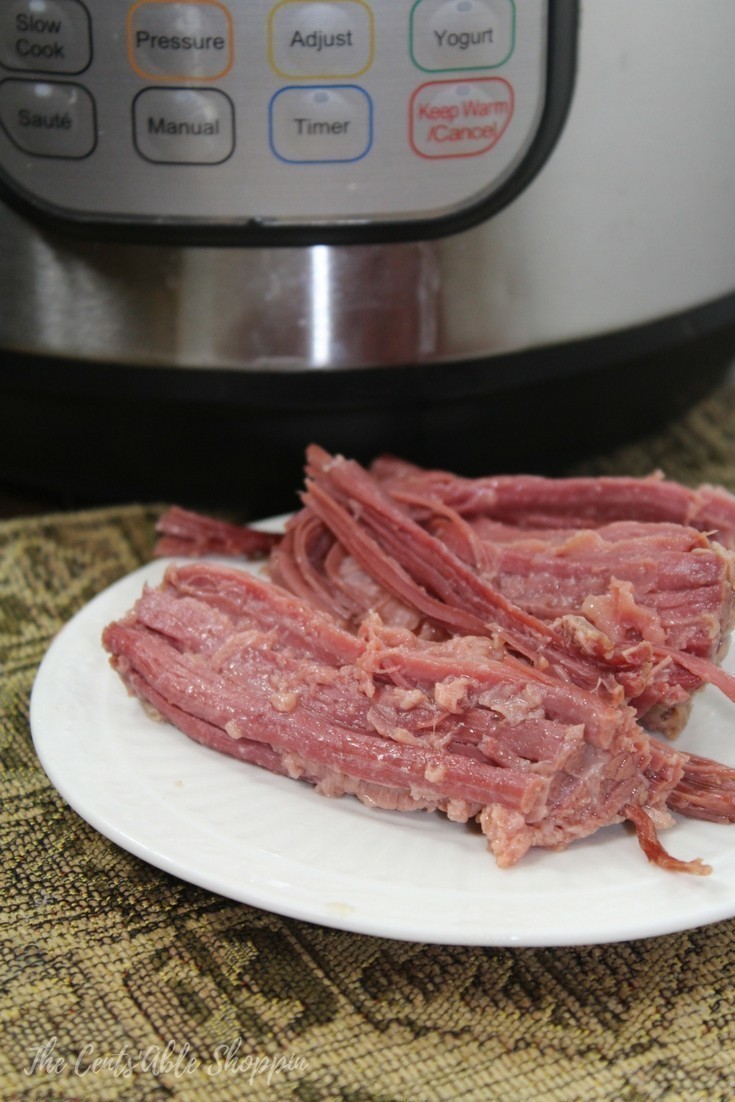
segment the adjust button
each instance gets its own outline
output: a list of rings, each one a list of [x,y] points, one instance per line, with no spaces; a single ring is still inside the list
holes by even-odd
[[[231,14],[226,6],[218,0],[137,0],[129,10],[127,20],[128,53],[130,65],[139,76],[155,80],[208,81],[222,78],[233,65],[233,27]]]
[[[88,12],[80,0],[0,0],[0,63],[7,69],[49,73],[78,74],[89,66],[91,59],[91,27]]]
[[[80,159],[89,155],[96,146],[96,120],[94,100],[87,90],[76,84],[9,79],[0,83],[0,124],[10,139],[23,151],[36,156],[60,158]]]
[[[230,157],[234,148],[234,109],[229,97],[216,89],[145,89],[136,96],[133,107],[134,139],[139,154],[147,160],[159,163],[212,165],[221,163]]]
[[[269,46],[271,67],[282,76],[309,79],[354,77],[366,71],[372,65],[374,46],[373,12],[363,0],[330,0],[324,3],[311,0],[281,0],[271,12],[269,20]]]

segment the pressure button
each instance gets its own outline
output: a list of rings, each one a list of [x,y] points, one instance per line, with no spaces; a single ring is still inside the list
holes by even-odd
[[[79,74],[89,66],[91,59],[91,28],[88,12],[80,0],[1,0],[0,5],[0,62],[6,69],[44,73]]]
[[[209,81],[222,78],[233,65],[233,25],[230,10],[218,0],[137,0],[129,10],[127,20],[127,35],[129,62],[133,70],[140,76],[158,81]]]

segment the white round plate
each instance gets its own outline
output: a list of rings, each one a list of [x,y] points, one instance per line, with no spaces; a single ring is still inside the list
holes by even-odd
[[[662,871],[648,863],[625,825],[607,828],[561,852],[533,851],[511,870],[498,870],[478,831],[450,822],[438,814],[386,812],[367,808],[352,798],[330,799],[317,795],[308,784],[278,777],[198,745],[172,727],[150,719],[109,666],[99,638],[105,625],[128,611],[147,582],[158,583],[169,560],[157,560],[99,594],[60,631],[43,660],[31,695],[31,725],[36,750],[48,777],[67,802],[100,833],[152,865],[223,896],[284,915],[354,932],[433,943],[496,946],[582,945],[648,937],[703,925],[735,915],[735,827],[680,819],[661,839],[675,857],[701,857],[714,868],[708,878]],[[710,687],[699,696],[680,746],[735,765],[735,706]]]

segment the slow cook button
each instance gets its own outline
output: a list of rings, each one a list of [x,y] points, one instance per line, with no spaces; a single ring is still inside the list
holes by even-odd
[[[422,157],[440,159],[478,156],[489,152],[501,139],[511,120],[514,110],[514,94],[511,84],[498,76],[464,82],[448,81],[431,82],[421,86],[412,95],[410,107],[410,139],[413,151]]]
[[[333,85],[328,87],[308,88],[284,88],[272,98],[270,106],[270,139],[272,151],[283,161],[302,164],[358,161],[366,155],[372,143],[372,101],[364,89],[351,85]]]
[[[234,148],[234,111],[232,103],[225,94],[217,90],[154,88],[141,91],[134,100],[133,109],[134,140],[137,151],[145,159],[157,163],[209,165],[222,163],[230,157]]]
[[[0,0],[0,62],[8,69],[49,73],[78,74],[89,66],[91,59],[91,30],[88,12],[79,0]]]
[[[8,136],[21,150],[34,156],[73,159],[84,159],[94,150],[96,143],[96,116],[93,98],[86,89],[77,84],[8,79],[0,84],[0,124]]]
[[[282,0],[271,12],[269,20],[269,46],[271,67],[282,76],[315,79],[356,77],[367,70],[372,63],[374,44],[373,16],[371,10],[363,0],[331,0],[327,3],[310,0]]]
[[[137,0],[128,13],[127,22],[128,53],[130,65],[139,76],[155,80],[208,81],[222,78],[231,68],[233,60],[233,33],[232,18],[228,8],[217,0]]]
[[[515,5],[513,0],[417,0],[411,11],[410,31],[412,59],[418,67],[431,72],[466,70],[498,67],[508,60],[514,49],[515,23]]]

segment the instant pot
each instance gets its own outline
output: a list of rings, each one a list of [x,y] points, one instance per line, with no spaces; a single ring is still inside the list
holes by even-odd
[[[726,0],[373,0],[2,0],[0,30],[0,480],[83,499],[160,498],[270,512],[293,504],[305,445],[313,440],[366,461],[382,450],[465,472],[554,468],[654,427],[713,386],[731,364],[735,343],[735,4]]]

